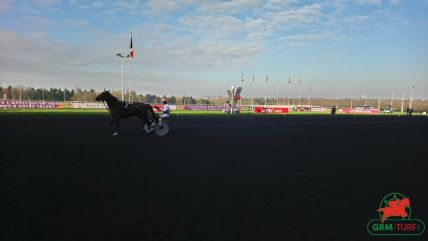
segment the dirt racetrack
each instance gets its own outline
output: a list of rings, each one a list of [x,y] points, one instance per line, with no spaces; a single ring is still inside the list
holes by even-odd
[[[121,135],[112,138],[107,117],[0,117],[1,149],[0,206],[0,240],[53,240],[57,241],[78,240],[178,240],[235,241],[294,240],[426,240],[427,233],[419,237],[371,237],[365,228],[369,220],[380,217],[376,210],[385,194],[399,192],[410,197],[412,216],[428,223],[428,118],[424,117],[338,116],[289,116],[183,117],[171,121],[171,131],[166,137],[146,136],[140,131],[137,118],[121,121]]]

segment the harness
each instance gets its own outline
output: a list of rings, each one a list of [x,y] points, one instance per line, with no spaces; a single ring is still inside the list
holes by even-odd
[[[110,110],[108,106],[104,100],[103,99],[103,103],[105,107],[109,112]]]

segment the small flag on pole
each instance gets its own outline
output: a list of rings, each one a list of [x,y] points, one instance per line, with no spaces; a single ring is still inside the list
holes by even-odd
[[[241,82],[243,82],[244,81],[243,72],[241,72]]]
[[[254,83],[255,79],[254,74],[253,75],[252,80]]]
[[[268,75],[266,75],[266,84],[268,81]]]
[[[288,83],[291,84],[291,78],[289,77]]]
[[[130,37],[130,43],[129,47],[130,49],[130,53],[129,54],[132,59],[134,58],[133,46],[132,37],[132,33],[129,34],[131,34]]]

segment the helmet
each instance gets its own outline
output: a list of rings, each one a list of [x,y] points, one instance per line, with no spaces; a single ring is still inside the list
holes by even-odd
[[[168,99],[167,98],[163,98],[162,101],[163,103],[167,103],[168,101]]]

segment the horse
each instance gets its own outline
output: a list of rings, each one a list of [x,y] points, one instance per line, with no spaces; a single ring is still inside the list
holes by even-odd
[[[403,218],[407,217],[408,213],[406,212],[406,208],[410,207],[410,203],[409,198],[404,198],[400,200],[399,199],[395,200],[391,200],[386,207],[377,209],[378,212],[382,212],[382,223],[384,223],[385,219],[386,219],[392,216],[399,216]]]
[[[98,101],[102,101],[105,102],[110,113],[112,118],[110,122],[110,126],[112,126],[114,132],[113,136],[119,135],[119,119],[127,118],[135,116],[142,120],[142,124],[141,128],[142,130],[146,122],[149,126],[156,120],[156,116],[154,111],[150,104],[143,103],[139,102],[127,103],[120,101],[107,90],[103,90],[95,99]]]

